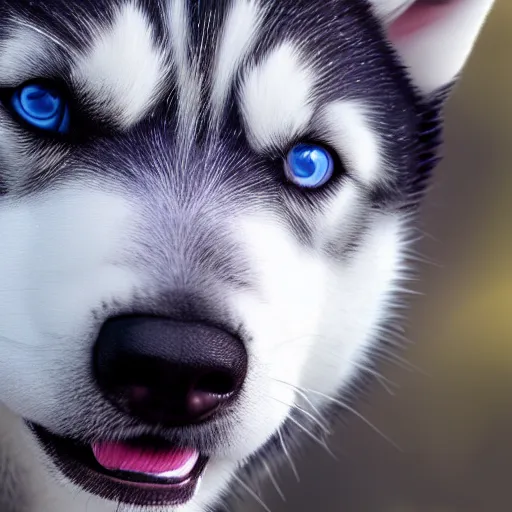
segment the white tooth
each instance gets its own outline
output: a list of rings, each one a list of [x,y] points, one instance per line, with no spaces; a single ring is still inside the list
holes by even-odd
[[[185,477],[192,471],[196,464],[198,460],[198,456],[190,458],[184,465],[177,469],[155,475],[160,478],[181,478]]]
[[[194,468],[199,459],[199,455],[197,454],[186,462],[181,467],[167,472],[159,473],[142,472],[128,471],[132,473],[143,475],[155,478],[169,479],[176,478],[183,478],[189,475]]]
[[[142,474],[147,476],[160,478],[164,479],[179,478],[183,478],[188,476],[195,466],[199,458],[199,455],[196,455],[188,460],[184,465],[179,468],[166,472],[161,473],[135,472],[134,473]]]

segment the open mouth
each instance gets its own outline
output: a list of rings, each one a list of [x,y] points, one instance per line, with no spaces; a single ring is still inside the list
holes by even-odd
[[[184,504],[194,496],[208,460],[196,450],[191,448],[185,449],[173,447],[161,439],[152,437],[136,438],[124,441],[102,441],[88,445],[66,438],[54,435],[39,425],[29,423],[29,427],[33,431],[45,450],[65,476],[88,492],[109,500],[140,506],[174,506]]]

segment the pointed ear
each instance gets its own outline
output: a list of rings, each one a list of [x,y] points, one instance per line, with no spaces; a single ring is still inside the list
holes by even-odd
[[[458,76],[471,52],[474,43],[495,0],[370,0],[376,13],[385,25],[392,43],[408,69],[413,80],[423,94],[428,95],[452,83]]]

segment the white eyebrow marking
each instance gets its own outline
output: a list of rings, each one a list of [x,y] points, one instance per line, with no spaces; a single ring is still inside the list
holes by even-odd
[[[233,79],[241,62],[250,50],[255,42],[262,18],[257,0],[239,0],[233,3],[225,22],[218,43],[213,78],[213,84],[211,96],[211,101],[214,108],[214,116],[217,120],[220,116],[231,87]]]
[[[106,27],[98,27],[97,33],[89,52],[79,59],[72,77],[81,89],[96,103],[104,109],[109,109],[110,113],[121,126],[126,127],[140,119],[143,115],[158,99],[158,94],[169,71],[163,50],[155,44],[153,29],[147,17],[134,1],[129,1],[117,9],[113,23]]]
[[[168,11],[168,28],[172,52],[174,68],[176,73],[178,101],[178,123],[180,127],[179,132],[184,141],[191,141],[194,137],[194,131],[197,124],[200,107],[202,80],[200,71],[195,63],[190,60],[188,53],[190,46],[190,20],[188,15],[187,0],[173,0]]]
[[[321,118],[326,126],[329,141],[339,154],[352,172],[361,179],[365,184],[370,185],[384,177],[379,171],[382,161],[382,154],[378,134],[371,127],[368,111],[360,102],[349,100],[345,101],[338,101],[328,105],[322,113]]]
[[[300,55],[291,42],[285,42],[265,56],[261,63],[249,70],[243,80],[241,91],[241,109],[248,134],[249,141],[256,150],[262,151],[277,146],[282,146],[298,135],[307,127],[313,112],[313,107],[311,103],[314,84],[313,71],[307,67],[305,62],[301,62]]]

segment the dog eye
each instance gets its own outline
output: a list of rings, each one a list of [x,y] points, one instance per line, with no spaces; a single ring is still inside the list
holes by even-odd
[[[294,146],[288,153],[285,164],[285,170],[287,178],[299,187],[310,188],[316,188],[321,186],[327,182],[332,176],[334,167],[334,162],[333,158],[328,150],[319,145],[302,143]]]
[[[14,112],[19,118],[33,127],[47,132],[60,133],[65,134],[69,132],[70,122],[69,105],[62,95],[57,89],[42,83],[29,83],[21,86],[15,89],[10,99],[11,106]]]

